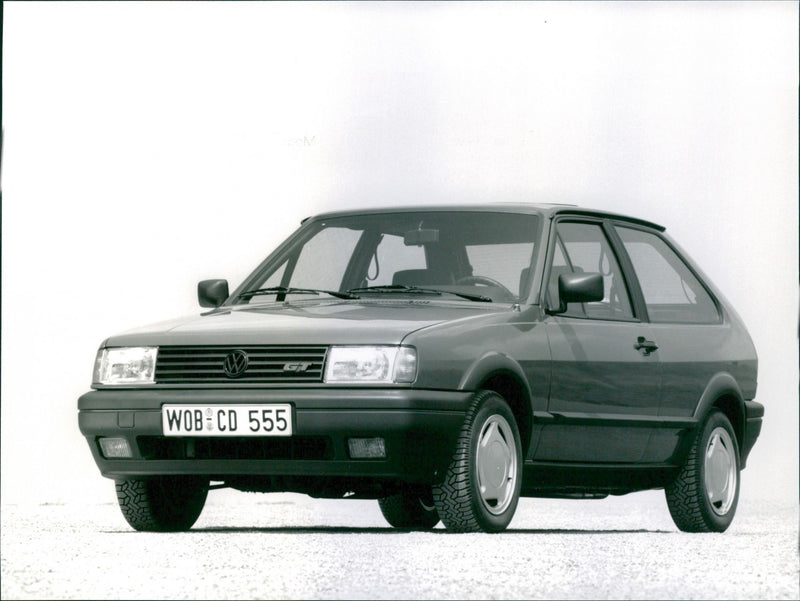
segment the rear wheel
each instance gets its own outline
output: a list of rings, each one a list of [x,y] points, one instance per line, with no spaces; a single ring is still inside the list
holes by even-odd
[[[172,532],[188,530],[196,521],[203,509],[208,491],[208,482],[202,479],[191,477],[175,477],[166,476],[149,478],[144,480],[122,480],[116,482],[117,499],[121,510],[127,522],[136,530],[156,532]]]
[[[430,491],[415,491],[413,492],[406,492],[379,499],[379,506],[384,517],[390,525],[396,528],[427,530],[432,529],[440,520]]]
[[[499,532],[506,528],[514,515],[520,495],[522,460],[520,435],[514,416],[503,397],[492,391],[479,391],[475,396],[462,427],[453,457],[443,482],[432,490],[437,511],[447,529],[456,532]]]
[[[727,529],[733,519],[738,502],[740,479],[739,451],[735,434],[728,418],[720,410],[713,410],[697,434],[693,442],[686,462],[676,479],[664,489],[670,513],[678,528],[687,532],[721,532]]]

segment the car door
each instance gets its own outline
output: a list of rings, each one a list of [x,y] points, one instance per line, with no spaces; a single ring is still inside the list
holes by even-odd
[[[551,356],[551,381],[547,414],[536,416],[543,425],[541,438],[534,459],[539,461],[627,463],[641,461],[650,436],[652,422],[658,414],[661,378],[658,355],[652,343],[651,327],[640,320],[631,297],[630,289],[611,241],[614,235],[609,221],[561,217],[553,226],[555,235],[548,254],[549,269],[545,270],[544,300],[549,314],[545,321]],[[561,273],[598,272],[603,275],[604,297],[602,301],[589,303],[571,303],[559,314],[558,277]]]

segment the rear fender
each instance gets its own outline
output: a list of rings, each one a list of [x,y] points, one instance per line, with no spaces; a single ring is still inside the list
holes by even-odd
[[[729,419],[736,435],[741,457],[741,467],[744,468],[746,457],[742,452],[745,435],[746,414],[743,395],[739,386],[733,376],[726,372],[721,372],[714,375],[708,383],[698,403],[693,416],[697,421],[698,427],[703,424],[705,420],[714,408],[718,408],[724,412]]]

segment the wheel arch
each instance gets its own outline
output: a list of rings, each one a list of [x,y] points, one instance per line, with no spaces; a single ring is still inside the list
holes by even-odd
[[[497,352],[491,352],[483,356],[473,363],[465,373],[459,384],[460,390],[491,390],[501,395],[508,404],[515,418],[520,434],[524,456],[526,456],[532,437],[533,412],[532,401],[533,395],[522,368],[515,360],[508,356]]]
[[[744,399],[740,388],[733,376],[726,372],[714,374],[707,385],[695,410],[694,416],[701,425],[712,410],[717,409],[723,412],[729,420],[734,430],[741,455],[745,434],[746,417]],[[745,457],[741,457],[742,463],[741,468],[744,468]]]

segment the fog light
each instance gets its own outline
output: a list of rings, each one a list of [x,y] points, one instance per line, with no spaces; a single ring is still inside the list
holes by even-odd
[[[100,438],[99,442],[102,453],[105,458],[128,458],[132,457],[132,450],[126,438]]]
[[[348,443],[350,457],[354,459],[382,459],[386,458],[385,442],[383,438],[349,438]]]

